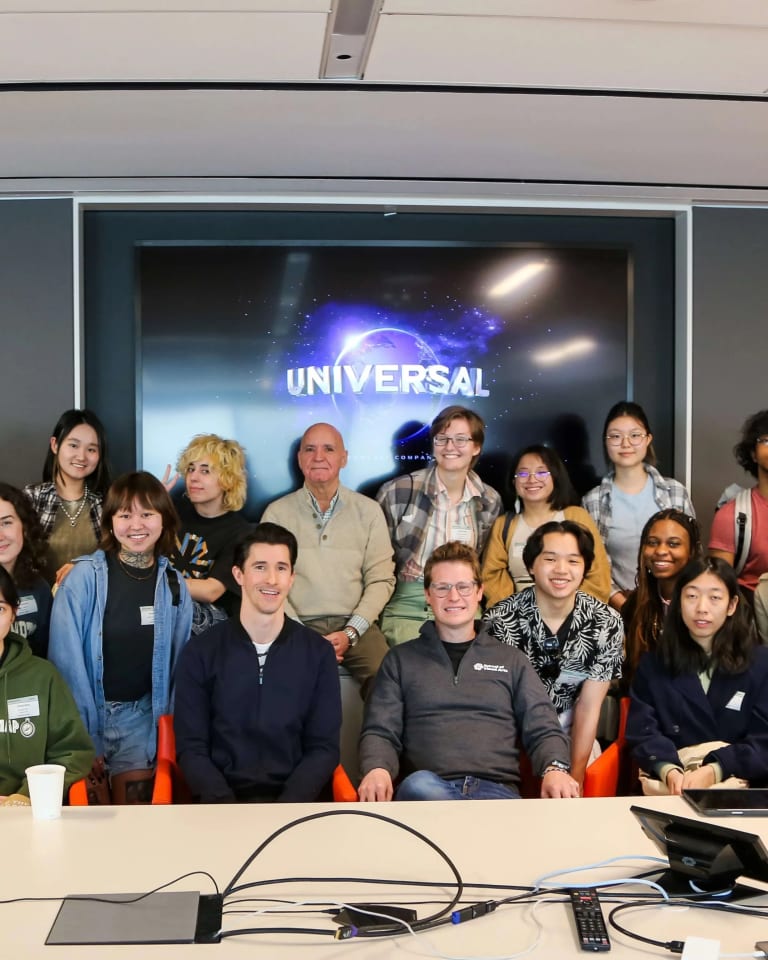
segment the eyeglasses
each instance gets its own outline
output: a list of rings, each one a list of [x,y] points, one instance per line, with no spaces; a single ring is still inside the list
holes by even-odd
[[[756,441],[756,445],[768,446],[768,436],[760,436],[762,437],[758,437]]]
[[[473,442],[473,438],[471,436],[461,435],[451,436],[440,434],[433,437],[433,442],[434,446],[443,446],[447,445],[449,441],[453,442],[454,446],[459,449],[463,448],[469,443]]]
[[[621,446],[625,438],[634,447],[641,445],[643,441],[649,436],[646,432],[634,431],[628,434],[616,433],[611,433],[605,436],[605,442],[611,446]]]
[[[450,583],[434,583],[430,585],[430,589],[434,595],[440,598],[448,597],[454,587],[461,597],[468,597],[475,591],[478,585],[477,581]]]
[[[541,480],[545,479],[551,475],[551,471],[547,470],[541,470],[531,471],[523,469],[514,474],[515,479],[525,480],[528,479],[532,476]]]

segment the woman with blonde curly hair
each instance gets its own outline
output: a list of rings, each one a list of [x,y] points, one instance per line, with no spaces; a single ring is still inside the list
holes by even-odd
[[[170,481],[170,466],[163,481],[170,490],[181,476],[184,480],[186,490],[175,502],[181,524],[174,549],[170,557],[172,564],[184,577],[194,604],[193,632],[200,633],[219,620],[227,618],[239,604],[239,589],[232,576],[233,546],[250,526],[240,512],[246,500],[247,478],[244,448],[236,441],[222,438],[214,434],[200,434],[195,436],[181,452],[177,462],[177,476]]]

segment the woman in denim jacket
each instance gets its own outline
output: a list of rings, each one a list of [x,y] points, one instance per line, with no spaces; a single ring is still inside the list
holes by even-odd
[[[164,486],[148,472],[124,474],[110,487],[103,506],[101,550],[78,559],[56,593],[51,619],[49,656],[69,684],[82,717],[96,747],[97,759],[92,776],[97,780],[109,773],[115,802],[144,802],[149,799],[156,754],[156,732],[159,716],[172,710],[173,677],[179,653],[191,634],[192,605],[185,583],[163,556],[173,547],[178,518]]]

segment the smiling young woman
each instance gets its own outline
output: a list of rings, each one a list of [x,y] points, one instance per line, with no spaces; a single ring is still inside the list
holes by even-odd
[[[136,797],[148,798],[156,752],[156,733],[159,717],[170,711],[173,672],[180,650],[189,639],[192,619],[191,599],[181,576],[169,565],[165,555],[173,548],[178,517],[163,484],[148,472],[123,474],[110,488],[105,499],[102,521],[101,548],[91,555],[79,558],[56,592],[51,618],[49,657],[68,682],[97,751],[97,777],[105,770],[112,776],[113,798],[125,802],[128,784],[133,784]]]
[[[642,531],[638,559],[637,588],[629,593],[621,612],[625,627],[625,663],[621,685],[623,690],[628,690],[635,670],[643,653],[656,647],[679,575],[689,560],[702,557],[702,546],[698,523],[694,518],[674,508],[656,512],[648,521]]]
[[[72,409],[64,412],[57,422],[51,435],[43,469],[43,482],[26,486],[24,490],[37,514],[47,540],[48,560],[46,576],[50,583],[54,582],[56,571],[77,556],[92,552],[99,541],[102,501],[110,482],[106,448],[106,435],[102,423],[92,411]]]
[[[543,524],[551,521],[572,520],[589,530],[595,543],[595,560],[581,588],[603,602],[608,602],[610,587],[610,569],[606,551],[594,522],[587,511],[576,505],[577,498],[564,463],[555,451],[542,445],[530,445],[514,456],[510,479],[514,487],[518,511],[514,516],[504,515],[497,519],[491,531],[482,565],[482,576],[485,600],[488,607],[531,585],[533,580],[523,561],[523,550],[530,535]]]
[[[609,410],[603,432],[604,450],[609,469],[600,484],[585,495],[582,502],[597,525],[611,561],[611,594],[609,603],[620,611],[630,590],[634,589],[637,570],[637,556],[642,528],[650,516],[659,510],[674,507],[691,516],[696,516],[686,488],[675,479],[663,477],[656,468],[656,457],[653,447],[653,437],[648,419],[642,407],[634,401],[620,401]]]
[[[501,498],[497,491],[485,484],[474,470],[483,448],[485,429],[483,421],[473,410],[453,405],[441,411],[429,427],[434,461],[432,466],[397,478],[384,484],[379,490],[376,497],[385,514],[395,555],[397,582],[394,594],[382,613],[381,628],[391,646],[415,638],[429,612],[425,611],[423,585],[425,563],[435,549],[449,541],[465,542],[481,556],[493,523],[501,509]]]
[[[709,787],[734,777],[741,785],[764,786],[768,781],[768,649],[760,645],[732,567],[719,558],[694,558],[680,572],[658,646],[641,658],[632,686],[626,737],[645,776],[641,776],[644,793],[680,793],[682,789]]]

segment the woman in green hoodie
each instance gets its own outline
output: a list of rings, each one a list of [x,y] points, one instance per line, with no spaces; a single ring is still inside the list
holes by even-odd
[[[73,698],[65,682],[52,664],[33,655],[26,641],[10,631],[19,605],[19,596],[11,576],[0,566],[0,805],[30,805],[25,769],[33,764],[56,763],[66,766],[65,789],[90,771],[95,755],[92,742],[83,724]]]

